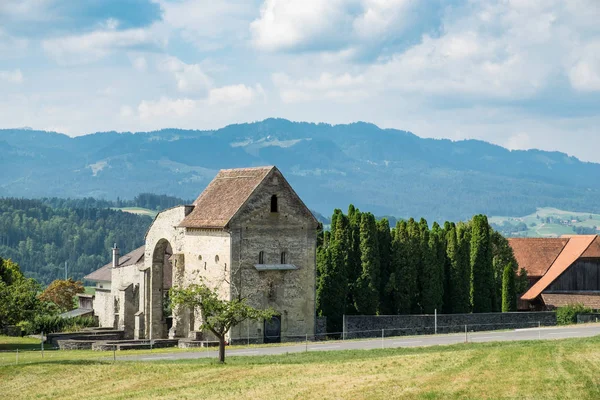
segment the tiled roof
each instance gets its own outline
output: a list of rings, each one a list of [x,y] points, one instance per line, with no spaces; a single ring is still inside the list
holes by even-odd
[[[600,309],[600,293],[544,293],[540,295],[546,306],[551,307],[560,307],[575,304],[582,304],[593,309]]]
[[[275,167],[267,166],[268,167],[245,168],[221,170],[196,200],[192,212],[186,216],[179,226],[189,228],[225,228],[237,212],[245,203],[254,191]]]
[[[570,236],[567,243],[561,252],[541,279],[536,282],[521,298],[524,300],[532,300],[536,298],[553,282],[577,260],[585,253],[593,242],[597,239],[597,235],[581,235],[577,236]]]
[[[569,238],[509,238],[509,243],[512,248],[519,267],[525,269],[529,277],[540,277],[545,274],[569,241]]]
[[[136,264],[144,260],[145,247],[141,246],[131,252],[119,257],[118,267],[123,267]],[[105,265],[89,274],[84,277],[85,280],[94,281],[111,282],[112,261]]]

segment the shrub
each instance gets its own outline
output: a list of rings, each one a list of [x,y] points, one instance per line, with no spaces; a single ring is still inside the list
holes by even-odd
[[[92,317],[81,317],[63,318],[59,316],[47,315],[40,315],[35,317],[33,321],[29,326],[29,332],[25,332],[28,334],[38,333],[73,332],[80,330],[83,328],[97,326],[96,318]]]
[[[577,314],[584,314],[591,313],[594,311],[590,308],[586,307],[582,304],[571,304],[561,307],[559,307],[556,312],[557,320],[557,325],[566,325],[573,324],[577,322]]]

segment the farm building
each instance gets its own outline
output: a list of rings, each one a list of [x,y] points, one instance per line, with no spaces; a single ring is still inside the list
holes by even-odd
[[[144,246],[122,256],[116,246],[113,250],[113,261],[84,278],[97,283],[93,307],[101,326],[124,330],[126,338],[145,339],[174,338],[202,338],[207,332],[198,332],[203,317],[193,310],[169,309],[168,292],[173,285],[186,286],[201,279],[211,285],[223,299],[246,298],[249,304],[258,308],[272,307],[278,314],[269,321],[245,322],[243,326],[232,327],[230,339],[250,335],[261,341],[279,341],[282,336],[302,336],[315,334],[315,298],[317,221],[276,167],[259,167],[221,170],[192,205],[185,205],[165,210],[158,214],[146,234]]]
[[[521,297],[519,303],[519,309],[524,310],[534,309],[551,310],[564,305],[579,303],[594,309],[600,309],[600,237],[596,235],[578,235],[555,238],[510,238],[509,242],[520,268],[524,268],[528,272],[529,288]]]

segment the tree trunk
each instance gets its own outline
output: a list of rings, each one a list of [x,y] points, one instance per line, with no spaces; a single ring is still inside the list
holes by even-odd
[[[220,363],[224,363],[225,361],[225,335],[221,335],[223,336],[218,336],[219,342],[219,361]]]

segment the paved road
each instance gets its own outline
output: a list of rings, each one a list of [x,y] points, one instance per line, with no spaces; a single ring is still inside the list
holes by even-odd
[[[227,356],[241,356],[274,355],[312,351],[363,350],[382,348],[417,347],[464,343],[467,337],[468,342],[482,342],[561,339],[568,338],[589,337],[600,335],[600,324],[589,324],[564,327],[554,327],[521,329],[506,331],[470,332],[466,334],[444,334],[423,336],[397,337],[381,339],[374,339],[343,341],[319,342],[311,342],[278,346],[241,348],[227,350]],[[217,352],[212,350],[199,349],[193,352],[161,353],[118,357],[119,360],[134,361],[145,361],[191,359],[210,357],[217,358]]]

